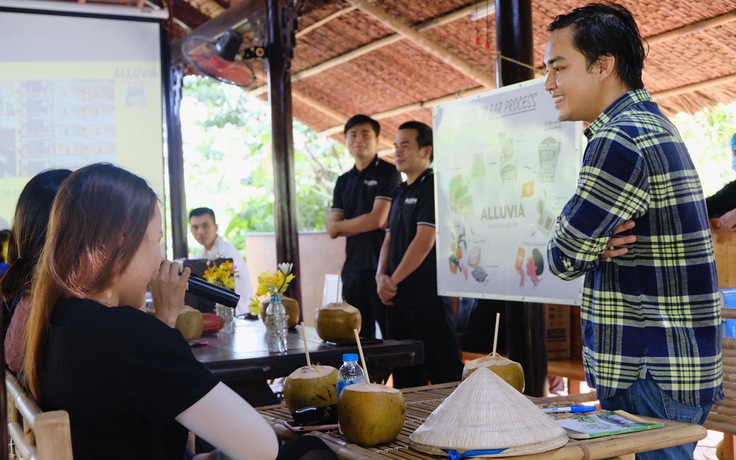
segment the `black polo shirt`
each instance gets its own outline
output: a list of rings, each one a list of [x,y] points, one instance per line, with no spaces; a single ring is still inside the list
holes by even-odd
[[[401,179],[400,175],[395,166],[381,159],[376,155],[375,160],[368,165],[364,170],[360,171],[355,167],[338,178],[334,191],[332,211],[342,211],[346,220],[371,212],[376,199],[391,201],[395,190]],[[346,258],[343,268],[342,273],[364,270],[376,270],[378,258],[385,234],[383,230],[378,229],[346,238]]]
[[[410,186],[405,182],[399,185],[394,195],[388,222],[388,230],[391,236],[388,266],[388,273],[392,274],[398,266],[410,244],[416,235],[418,225],[425,225],[435,227],[434,190],[434,178],[432,169],[428,168]],[[415,271],[399,284],[397,294],[394,300],[402,304],[408,304],[420,303],[422,298],[437,297],[436,249],[434,245],[430,252]]]

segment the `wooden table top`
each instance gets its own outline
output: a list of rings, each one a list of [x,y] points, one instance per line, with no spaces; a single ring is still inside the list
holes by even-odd
[[[213,370],[249,366],[261,369],[264,377],[269,379],[286,376],[299,367],[306,365],[306,358],[301,325],[287,333],[288,349],[285,353],[269,353],[266,340],[266,330],[261,320],[251,320],[235,319],[235,331],[231,333],[220,332],[215,335],[201,338],[207,341],[207,345],[194,347],[193,352],[196,358]],[[375,368],[379,374],[382,368],[390,369],[424,363],[424,350],[422,342],[411,340],[384,340],[378,343],[363,344],[363,351],[369,368]],[[358,353],[356,344],[340,345],[329,345],[320,339],[313,327],[304,327],[312,363],[341,367],[343,353]],[[378,380],[371,375],[372,380]]]
[[[515,459],[536,460],[560,460],[605,459],[697,441],[708,435],[706,429],[699,425],[677,422],[665,421],[665,426],[659,429],[584,440],[569,440],[566,445],[558,449],[537,454],[511,457]],[[362,459],[401,459],[408,460],[441,458],[414,450],[409,447],[409,437],[425,420],[431,413],[456,387],[457,383],[402,389],[406,403],[406,418],[403,429],[395,441],[368,448],[363,448],[349,442],[336,430],[321,432],[310,432],[325,441],[336,453],[339,459],[357,460]],[[259,412],[269,421],[281,440],[287,440],[299,435],[289,431],[282,423],[291,417],[284,404],[259,408]],[[593,394],[545,398],[529,398],[537,404],[569,405],[591,400]]]

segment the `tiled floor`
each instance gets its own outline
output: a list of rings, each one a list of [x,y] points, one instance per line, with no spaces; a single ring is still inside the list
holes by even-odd
[[[714,460],[717,458],[715,453],[717,444],[722,440],[723,434],[716,431],[708,431],[708,436],[699,442],[696,448],[694,456],[694,460]]]

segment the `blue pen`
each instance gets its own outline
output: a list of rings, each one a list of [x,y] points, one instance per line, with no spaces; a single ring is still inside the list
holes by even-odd
[[[542,412],[547,413],[581,413],[588,412],[596,410],[596,406],[575,405],[577,406],[555,407],[541,408]]]

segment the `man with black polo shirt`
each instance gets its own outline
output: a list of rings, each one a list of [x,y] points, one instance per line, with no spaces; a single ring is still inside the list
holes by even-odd
[[[386,314],[387,326],[386,337],[393,339],[416,339],[424,342],[425,364],[409,368],[397,368],[394,372],[394,387],[401,388],[424,385],[430,382],[436,384],[460,380],[463,366],[460,357],[460,348],[455,329],[452,310],[437,294],[437,278],[435,244],[434,185],[433,171],[430,166],[433,157],[432,130],[428,125],[414,120],[401,125],[396,137],[394,159],[398,170],[406,175],[406,180],[396,190],[389,215],[387,231],[381,250],[376,277],[379,298],[387,307]]]
[[[346,237],[346,258],[341,274],[343,285],[343,299],[361,311],[362,318],[361,337],[372,338],[376,336],[376,320],[385,335],[385,308],[378,298],[376,291],[375,275],[380,249],[383,242],[389,209],[394,191],[400,180],[400,175],[394,166],[378,157],[376,149],[380,126],[378,122],[365,115],[355,115],[348,120],[344,129],[346,146],[355,160],[354,168],[339,177],[334,190],[333,203],[326,225],[328,233],[333,239],[342,236]]]

